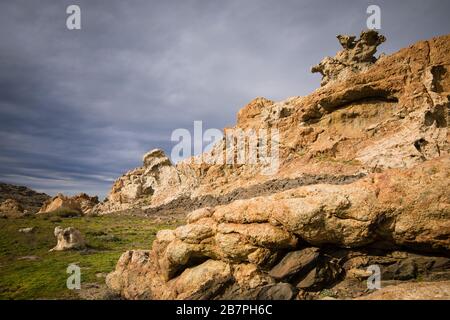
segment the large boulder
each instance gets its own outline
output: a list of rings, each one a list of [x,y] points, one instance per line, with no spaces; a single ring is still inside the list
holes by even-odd
[[[85,240],[80,231],[72,227],[69,227],[64,229],[58,226],[54,229],[54,234],[57,239],[57,245],[49,251],[58,251],[73,250],[77,250],[84,249],[86,246]]]

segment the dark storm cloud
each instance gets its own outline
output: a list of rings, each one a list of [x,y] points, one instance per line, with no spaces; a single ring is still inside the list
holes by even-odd
[[[380,49],[388,54],[415,41],[450,32],[450,23],[447,17],[450,7],[447,1],[342,1],[260,0],[136,1],[104,0],[74,1],[48,0],[44,1],[1,1],[0,10],[0,181],[22,184],[50,193],[62,192],[71,194],[82,191],[104,195],[115,178],[128,169],[139,165],[142,154],[152,148],[161,147],[171,153],[170,133],[177,128],[192,128],[194,120],[203,120],[205,127],[221,128],[233,124],[237,110],[258,95],[277,100],[297,95],[306,95],[318,86],[319,76],[308,73],[310,66],[320,61],[324,55],[333,55],[339,48],[334,36],[338,33],[358,33],[365,27],[366,9],[369,4],[379,4],[382,10],[382,31],[389,39]],[[65,27],[65,8],[72,3],[80,5],[82,12],[82,31],[68,31]]]

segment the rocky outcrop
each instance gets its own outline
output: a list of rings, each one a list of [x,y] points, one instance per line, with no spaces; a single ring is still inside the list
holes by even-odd
[[[33,214],[37,212],[44,202],[50,198],[47,194],[41,193],[36,192],[26,187],[22,186],[17,186],[9,184],[0,183],[0,215],[11,216],[22,216],[26,214]]]
[[[84,193],[71,197],[69,197],[59,194],[45,202],[41,208],[38,213],[40,214],[54,212],[60,210],[70,210],[78,212],[81,214],[85,214],[87,215],[92,213],[93,209],[99,202],[97,196],[92,197]]]
[[[19,217],[23,216],[27,213],[20,204],[17,200],[11,199],[7,199],[1,203],[0,204],[0,214],[6,217]]]
[[[114,271],[107,278],[107,285],[127,299],[297,299],[319,298],[324,288],[335,291],[338,297],[355,298],[367,292],[366,279],[370,274],[366,268],[375,264],[381,268],[382,281],[408,281],[420,279],[440,281],[449,279],[450,231],[450,164],[448,122],[450,79],[447,69],[450,64],[450,35],[421,42],[375,62],[373,55],[377,46],[385,39],[374,32],[365,32],[357,42],[354,37],[338,37],[345,50],[338,54],[339,61],[350,66],[349,72],[341,68],[327,71],[327,84],[306,97],[294,97],[278,103],[258,97],[238,113],[237,127],[247,130],[274,129],[279,130],[279,169],[269,177],[259,172],[265,164],[212,164],[195,161],[219,156],[224,150],[225,141],[221,141],[209,152],[170,167],[180,177],[179,184],[166,185],[155,202],[150,197],[150,207],[143,210],[149,213],[174,205],[181,208],[186,202],[187,224],[172,230],[159,231],[150,251],[129,251],[122,255]]]
[[[67,227],[69,228],[64,229],[58,226],[54,229],[54,234],[57,239],[57,245],[49,251],[57,251],[74,250],[85,249],[86,245],[85,241],[80,231],[72,227]]]
[[[96,207],[96,211],[101,214],[134,208],[146,214],[176,211],[186,214],[197,208],[216,205],[282,191],[320,182],[335,184],[337,180],[350,179],[391,168],[408,168],[448,153],[449,147],[447,132],[450,83],[448,75],[449,57],[448,35],[415,44],[390,56],[385,56],[376,61],[371,58],[376,47],[384,38],[371,31],[362,34],[359,40],[348,37],[339,37],[346,48],[337,56],[343,61],[352,60],[352,72],[342,71],[336,79],[305,97],[294,97],[278,102],[259,97],[239,111],[236,126],[224,131],[237,130],[265,130],[270,133],[273,128],[278,130],[278,166],[272,174],[265,174],[266,165],[262,163],[221,163],[214,160],[227,158],[226,137],[214,146],[210,151],[172,165],[162,151],[157,150],[148,154],[146,164],[125,174],[115,182],[107,201]]]
[[[450,211],[449,174],[450,157],[444,157],[409,170],[393,169],[344,186],[319,185],[304,187],[270,196],[235,202],[229,205],[197,210],[187,216],[188,224],[173,230],[166,230],[159,232],[150,252],[128,252],[121,259],[115,272],[109,276],[110,286],[129,298],[146,296],[150,298],[184,298],[184,292],[177,289],[185,281],[194,284],[183,277],[184,273],[211,272],[210,265],[214,262],[219,274],[226,271],[226,276],[214,278],[220,279],[221,295],[225,287],[232,286],[244,298],[253,298],[247,295],[247,289],[240,288],[239,281],[233,274],[237,267],[254,268],[254,276],[258,276],[258,284],[255,288],[262,289],[267,284],[283,282],[296,286],[297,290],[319,289],[338,280],[344,271],[343,260],[328,253],[321,256],[318,248],[329,246],[355,249],[373,247],[389,250],[396,248],[407,248],[439,253],[448,252],[450,248]],[[121,278],[142,285],[143,292],[135,291],[126,284],[121,283]],[[395,275],[397,271],[386,268],[383,272]],[[148,273],[140,278],[143,267]],[[317,247],[300,249],[306,245]],[[413,272],[409,277],[414,278],[418,275]],[[135,265],[139,261],[144,265]]]
[[[361,33],[360,38],[356,40],[356,36],[342,35],[338,35],[337,37],[343,49],[337,53],[335,57],[326,57],[317,65],[310,70],[314,73],[319,73],[323,76],[321,84],[323,86],[333,81],[346,79],[353,74],[368,70],[377,60],[374,56],[377,50],[377,47],[386,40],[384,36],[378,34],[378,32],[374,30],[368,30]]]
[[[401,283],[403,284],[389,286],[366,296],[359,298],[359,300],[450,300],[450,281],[444,281],[440,282],[409,283]]]
[[[130,171],[125,174],[116,180],[107,199],[96,207],[94,211],[100,213],[126,210],[132,208],[138,207],[140,208],[163,203],[168,202],[187,193],[189,185],[188,178],[176,169],[162,150],[156,149],[146,153],[143,157],[143,166]]]

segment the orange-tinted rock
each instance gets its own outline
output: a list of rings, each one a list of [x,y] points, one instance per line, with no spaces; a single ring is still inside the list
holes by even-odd
[[[52,212],[59,210],[70,210],[77,211],[81,214],[91,214],[94,206],[98,204],[98,197],[91,197],[84,193],[71,197],[69,197],[59,194],[51,199],[46,201],[38,213],[40,214]]]
[[[370,261],[367,252],[380,250],[380,264],[388,265],[404,258],[387,257],[389,250],[404,249],[446,255],[450,252],[450,166],[448,120],[450,86],[448,67],[450,63],[450,35],[421,42],[378,60],[372,58],[377,45],[385,39],[368,31],[357,41],[350,37],[339,37],[344,50],[337,55],[344,61],[350,60],[356,63],[350,72],[330,74],[326,85],[305,97],[294,97],[278,103],[258,97],[238,113],[238,126],[247,129],[276,128],[279,132],[279,169],[272,175],[261,174],[262,164],[225,165],[197,164],[192,158],[170,167],[181,177],[178,184],[166,184],[157,197],[149,199],[155,211],[168,201],[182,207],[186,202],[187,224],[174,230],[159,232],[150,252],[126,252],[108,278],[109,286],[126,298],[174,299],[179,298],[229,298],[234,296],[251,299],[279,296],[289,300],[301,288],[300,297],[316,293],[347,275],[355,281],[361,281],[367,274],[354,259],[345,266],[345,259],[353,259],[337,254],[342,250],[348,250],[358,259]],[[311,259],[305,274],[296,272],[296,261],[285,261],[286,269],[271,277],[270,270],[285,257],[306,247],[315,247],[321,252],[320,259]],[[385,268],[384,275],[400,267],[405,279],[417,274],[408,269],[412,264],[405,260],[394,266]],[[202,157],[216,156],[225,150],[224,140]],[[194,275],[198,282],[187,284],[187,275]],[[220,281],[205,281],[206,276],[216,275]],[[249,279],[255,286],[244,286],[242,279]],[[353,49],[362,45],[361,57]],[[283,285],[279,280],[293,282]]]

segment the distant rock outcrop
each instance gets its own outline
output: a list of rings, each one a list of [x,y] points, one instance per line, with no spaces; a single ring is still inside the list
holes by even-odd
[[[8,217],[19,217],[24,215],[28,212],[26,212],[18,201],[13,199],[7,199],[1,203],[0,204],[0,214],[1,214]]]
[[[33,214],[37,212],[44,202],[50,198],[47,194],[41,193],[36,192],[26,187],[22,186],[17,186],[9,184],[0,183],[0,215],[17,217],[22,216],[28,214]]]
[[[189,186],[188,177],[171,164],[170,160],[161,149],[156,149],[146,153],[143,157],[143,166],[130,171],[115,181],[106,201],[98,205],[94,210],[95,212],[102,213],[125,210],[137,207],[145,207],[171,201],[187,193]]]
[[[53,212],[59,210],[71,210],[79,212],[81,214],[85,214],[87,215],[92,213],[92,209],[99,203],[97,196],[92,197],[84,193],[71,197],[69,197],[59,194],[51,199],[47,200],[42,206],[38,213],[40,214],[45,213]]]
[[[423,41],[377,61],[373,57],[376,48],[385,38],[373,31],[363,32],[360,39],[340,35],[339,40],[344,48],[330,64],[328,60],[315,70],[324,72],[324,85],[306,97],[294,97],[278,103],[259,97],[238,112],[237,128],[258,130],[262,128],[279,130],[279,169],[271,175],[260,174],[264,164],[212,164],[195,160],[216,157],[224,152],[226,143],[222,140],[208,152],[172,166],[160,155],[149,157],[145,163],[156,161],[155,169],[146,171],[145,165],[116,185],[111,194],[124,196],[124,186],[142,186],[148,178],[153,191],[148,193],[148,207],[142,207],[142,201],[127,201],[129,208],[136,204],[146,214],[183,208],[187,214],[187,224],[172,230],[160,230],[150,250],[128,251],[122,255],[114,271],[106,277],[108,286],[127,299],[318,299],[324,287],[338,297],[355,298],[367,293],[368,266],[377,265],[381,270],[383,285],[393,281],[410,281],[417,278],[429,281],[450,280],[450,148],[448,127],[450,103],[450,35]],[[448,287],[448,281],[439,284]]]

